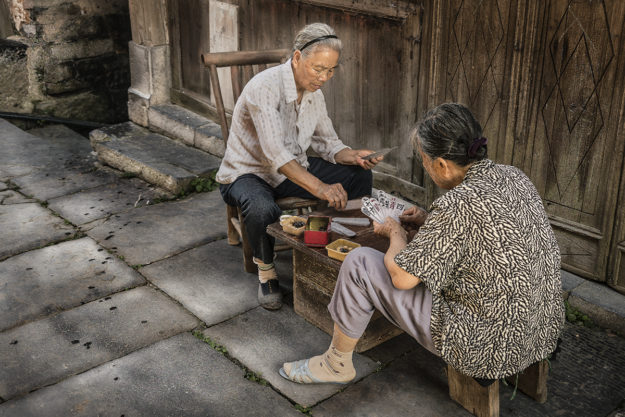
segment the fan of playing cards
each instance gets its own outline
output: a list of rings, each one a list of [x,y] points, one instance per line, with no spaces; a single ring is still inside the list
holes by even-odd
[[[362,197],[362,206],[361,211],[371,219],[379,223],[384,223],[387,217],[390,217],[399,222],[399,217],[408,206],[407,202],[395,196],[388,194],[381,190],[374,190],[373,194],[371,198],[367,197]]]

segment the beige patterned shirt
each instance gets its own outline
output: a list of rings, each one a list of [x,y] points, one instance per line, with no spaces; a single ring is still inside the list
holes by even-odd
[[[232,183],[241,175],[251,173],[260,177],[273,187],[277,186],[287,178],[277,170],[291,160],[295,160],[304,167],[308,167],[306,151],[310,146],[320,157],[335,164],[334,154],[347,147],[338,137],[327,114],[323,93],[319,90],[312,93],[305,91],[300,106],[297,105],[297,92],[290,60],[285,63],[268,69],[253,77],[246,85],[235,106],[227,148],[216,178],[219,183],[226,184]]]
[[[436,200],[432,205],[430,215],[413,240],[394,260],[401,268],[420,278],[432,294],[431,331],[433,340],[443,359],[459,371],[469,376],[494,379],[513,374],[546,357],[555,349],[558,337],[564,323],[564,310],[561,288],[559,248],[538,192],[524,173],[515,167],[496,164],[489,160],[475,162],[468,171],[463,182]]]

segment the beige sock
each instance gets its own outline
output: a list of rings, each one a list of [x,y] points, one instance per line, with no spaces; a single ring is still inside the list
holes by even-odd
[[[352,360],[353,351],[347,352],[339,352],[332,344],[324,354],[310,358],[308,365],[312,375],[319,380],[327,382],[348,382],[355,378],[356,372]],[[283,368],[287,375],[290,375],[292,363],[284,363]]]
[[[263,263],[262,261],[257,258],[253,258],[253,262],[257,265],[258,269],[259,282],[264,283],[272,279],[277,279],[277,275],[274,263],[268,264]]]

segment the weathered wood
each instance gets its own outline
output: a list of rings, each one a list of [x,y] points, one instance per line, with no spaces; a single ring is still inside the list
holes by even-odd
[[[447,370],[448,374],[449,394],[451,398],[477,417],[499,417],[499,381],[497,380],[492,384],[487,387],[483,387],[471,377],[465,375],[457,371],[452,367],[448,365]]]
[[[549,364],[547,360],[542,360],[530,366],[526,369],[518,374],[518,383],[516,374],[508,377],[505,379],[512,385],[518,384],[517,389],[529,396],[538,402],[543,403],[547,401],[547,381],[549,370]]]
[[[166,0],[153,0],[149,1],[139,0],[129,0],[129,11],[131,22],[132,39],[135,43],[146,46],[150,46],[165,45],[169,44],[169,30],[167,26],[168,18],[168,10]]]
[[[228,232],[227,230],[228,244],[231,245],[237,245],[241,243],[241,239],[242,233],[240,222],[238,216],[238,211],[236,206],[227,205]]]
[[[202,61],[205,66],[215,65],[217,67],[227,67],[235,65],[255,65],[263,63],[271,63],[280,62],[280,59],[289,51],[285,49],[274,49],[272,50],[242,51],[207,53],[202,53]]]
[[[391,2],[382,2],[378,0],[363,0],[359,1],[349,0],[294,0],[299,2],[323,7],[336,9],[353,13],[364,14],[390,19],[404,19],[413,15],[417,11],[419,6],[416,2],[407,0],[402,0]]]

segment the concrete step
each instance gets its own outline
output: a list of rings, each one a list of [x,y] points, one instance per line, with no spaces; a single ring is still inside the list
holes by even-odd
[[[199,177],[208,177],[210,173],[218,169],[221,162],[219,158],[195,148],[190,147],[160,134],[152,132],[131,122],[127,122],[95,130],[90,133],[91,144],[101,162],[123,171],[135,174],[150,183],[163,188],[173,193],[188,189],[192,180]]]

